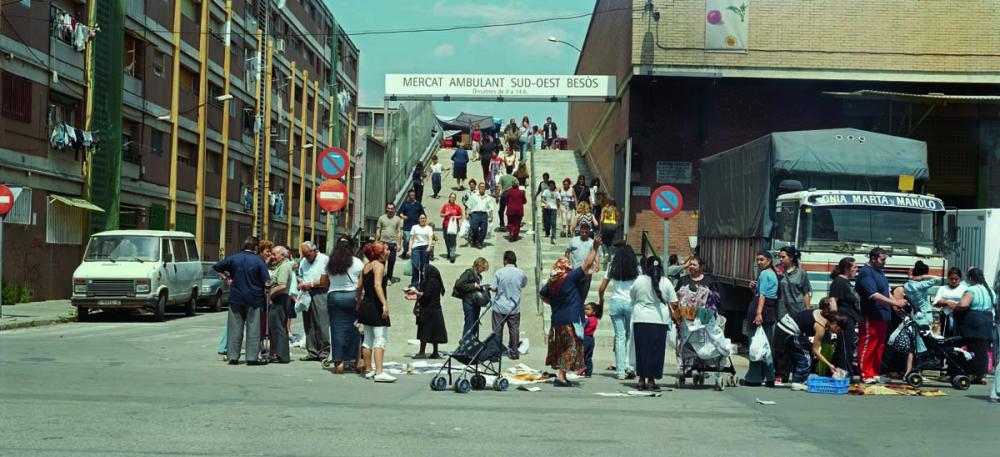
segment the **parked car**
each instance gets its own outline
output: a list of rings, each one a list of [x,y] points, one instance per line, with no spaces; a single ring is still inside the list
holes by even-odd
[[[183,305],[186,315],[194,315],[203,276],[199,252],[193,235],[187,232],[136,230],[114,230],[95,234],[90,237],[83,261],[76,269],[73,275],[73,292],[70,303],[77,308],[78,321],[87,320],[90,309],[151,309],[157,321],[163,321],[167,306]]]
[[[220,311],[224,305],[228,304],[229,288],[225,281],[221,280],[212,267],[214,262],[202,262],[202,281],[198,301],[199,306],[207,306],[211,312],[215,312]]]

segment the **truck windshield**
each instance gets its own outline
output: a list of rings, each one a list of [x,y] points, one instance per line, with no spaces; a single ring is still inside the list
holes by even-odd
[[[801,244],[806,248],[852,252],[864,252],[875,246],[881,246],[895,253],[928,255],[937,252],[935,240],[935,217],[933,212],[908,209],[903,209],[873,206],[803,206],[800,221]]]
[[[114,236],[98,236],[92,237],[86,252],[84,261],[129,261],[134,262],[159,261],[159,243],[156,237],[116,235]]]

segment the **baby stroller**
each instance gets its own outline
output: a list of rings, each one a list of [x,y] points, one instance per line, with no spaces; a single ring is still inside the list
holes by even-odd
[[[677,387],[683,386],[688,378],[692,379],[694,385],[703,385],[707,378],[706,374],[714,374],[714,387],[722,392],[727,386],[733,387],[737,386],[736,372],[731,360],[732,345],[730,340],[724,336],[726,319],[718,313],[715,308],[698,305],[692,306],[681,306],[676,314],[677,330],[677,344],[676,348],[679,368]],[[681,304],[706,303],[702,300],[692,300],[686,297]],[[715,293],[700,287],[697,294]],[[682,289],[682,296],[687,291]]]
[[[963,361],[971,360],[973,355],[958,345],[963,338],[959,336],[942,337],[934,334],[928,325],[919,325],[908,315],[904,315],[899,332],[891,343],[894,349],[903,354],[914,354],[913,369],[906,375],[904,380],[912,387],[921,387],[925,381],[922,371],[926,370],[937,371],[943,375],[950,371],[954,373],[950,380],[952,386],[958,390],[967,390],[971,384],[971,378],[964,370]],[[920,353],[916,352],[916,338],[920,338],[927,350]]]
[[[506,391],[509,387],[509,381],[501,375],[502,365],[502,355],[508,351],[499,338],[491,329],[487,337],[481,341],[478,338],[478,325],[461,337],[457,349],[450,354],[440,369],[430,381],[430,388],[435,391],[444,391],[450,384],[456,393],[467,393],[471,390],[484,390],[487,385],[486,375],[495,376],[492,387],[495,391]],[[479,317],[479,322],[490,312],[492,308],[487,294],[479,294],[477,302],[485,299],[486,303],[483,307],[483,312]],[[509,319],[510,315],[504,315],[504,323]]]

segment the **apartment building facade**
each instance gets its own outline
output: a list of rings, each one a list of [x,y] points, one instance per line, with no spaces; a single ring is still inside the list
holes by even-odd
[[[993,0],[965,1],[960,9],[947,0],[923,1],[918,8],[906,0],[821,2],[773,0],[676,2],[669,0],[598,0],[575,73],[617,75],[619,100],[608,105],[570,103],[569,124],[571,147],[583,151],[594,175],[600,177],[620,206],[630,207],[630,242],[638,248],[643,230],[661,253],[663,221],[649,209],[648,191],[666,183],[678,187],[684,195],[684,211],[670,221],[670,252],[684,255],[692,253],[691,237],[696,236],[699,184],[698,160],[777,131],[786,131],[852,127],[927,141],[930,169],[929,191],[944,199],[946,205],[959,208],[995,207],[1000,204],[1000,81],[1000,15]],[[724,41],[714,43],[713,28],[729,32]],[[626,161],[629,142],[632,154]]]
[[[108,229],[174,229],[199,234],[200,258],[210,261],[238,250],[241,240],[252,233],[293,245],[303,240],[326,240],[325,214],[314,205],[313,155],[328,146],[348,147],[357,102],[359,50],[338,25],[332,13],[321,0],[173,0],[53,0],[49,2],[4,2],[0,22],[0,105],[0,182],[27,189],[15,206],[14,218],[5,226],[4,282],[29,285],[38,300],[69,296],[72,271],[81,258],[90,233]],[[254,183],[267,182],[259,188],[269,224],[262,234],[254,227]],[[258,112],[258,100],[270,81],[270,113]],[[272,52],[270,77],[266,73],[268,41]],[[269,159],[265,160],[262,137],[268,139]],[[258,42],[257,30],[268,30]],[[258,45],[266,56],[258,60]]]

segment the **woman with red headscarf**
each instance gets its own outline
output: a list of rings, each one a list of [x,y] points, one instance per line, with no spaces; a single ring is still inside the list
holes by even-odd
[[[550,320],[551,326],[548,338],[548,350],[545,363],[559,371],[553,384],[557,387],[568,387],[573,385],[566,378],[566,373],[584,367],[584,349],[583,342],[585,317],[583,309],[584,297],[581,293],[590,277],[585,273],[591,269],[596,259],[596,251],[601,243],[599,239],[595,239],[593,245],[582,266],[572,269],[567,259],[561,258],[554,265],[547,283],[539,292],[542,299],[552,307]]]

